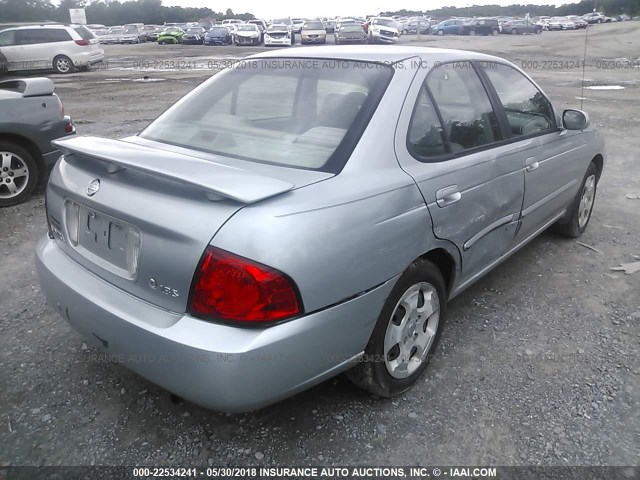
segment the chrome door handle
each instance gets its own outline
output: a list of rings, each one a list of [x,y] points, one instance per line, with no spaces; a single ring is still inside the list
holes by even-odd
[[[441,189],[436,192],[436,201],[439,207],[445,207],[449,205],[453,204],[457,202],[461,199],[462,195],[457,185],[453,185]]]
[[[527,172],[530,172],[536,170],[539,166],[539,162],[534,159],[536,158],[533,157],[529,157],[525,162],[525,168]]]

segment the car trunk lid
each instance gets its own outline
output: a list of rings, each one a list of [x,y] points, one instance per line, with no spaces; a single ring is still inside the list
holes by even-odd
[[[302,171],[293,176],[284,171],[293,169],[275,168],[271,171],[255,170],[246,165],[235,167],[216,161],[216,157],[201,158],[170,149],[136,143],[135,138],[128,141],[89,137],[78,137],[53,142],[65,154],[51,174],[47,195],[47,212],[52,234],[60,248],[72,258],[99,277],[141,299],[175,312],[185,312],[192,279],[202,254],[214,235],[228,219],[244,206],[286,193],[292,189],[327,178],[323,172]]]

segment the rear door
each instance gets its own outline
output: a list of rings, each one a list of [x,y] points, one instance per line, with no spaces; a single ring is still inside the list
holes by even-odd
[[[469,62],[456,62],[441,65],[431,70],[426,77],[416,81],[404,106],[396,136],[396,151],[402,168],[414,178],[421,191],[430,212],[435,236],[455,243],[462,256],[462,283],[469,281],[481,273],[484,268],[503,254],[514,239],[523,198],[524,182],[520,153],[514,145],[505,145],[494,108],[473,65]]]
[[[584,172],[584,157],[586,148],[579,135],[559,128],[551,103],[540,89],[520,71],[509,65],[488,62],[483,62],[482,68],[503,106],[512,143],[520,153],[525,179],[525,191],[521,219],[522,224],[516,236],[516,242],[523,240],[535,233],[563,212],[575,196]]]

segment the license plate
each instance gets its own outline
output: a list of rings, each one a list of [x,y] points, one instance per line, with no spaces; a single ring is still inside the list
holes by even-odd
[[[131,278],[135,278],[137,270],[141,244],[141,235],[138,229],[127,223],[98,211],[72,201],[66,201],[65,206],[65,214],[67,234],[70,243],[84,256],[104,266],[105,261],[119,275]]]

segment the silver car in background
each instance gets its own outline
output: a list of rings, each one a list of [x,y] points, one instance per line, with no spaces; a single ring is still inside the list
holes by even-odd
[[[542,90],[520,69],[500,58],[471,52],[413,47],[306,47],[251,56],[197,87],[138,135],[120,140],[83,136],[54,142],[64,155],[53,169],[46,195],[49,232],[37,245],[36,261],[41,287],[51,305],[95,347],[125,360],[132,370],[186,399],[216,410],[233,412],[260,408],[344,372],[357,384],[384,398],[406,391],[425,371],[443,330],[448,301],[549,227],[576,238],[587,228],[604,163],[603,142],[583,111],[555,109]]]

